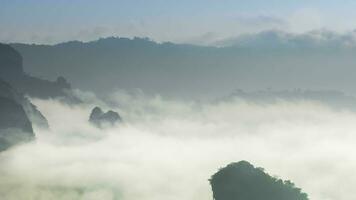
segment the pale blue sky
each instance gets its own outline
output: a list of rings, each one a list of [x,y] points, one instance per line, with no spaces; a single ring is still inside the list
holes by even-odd
[[[346,31],[356,28],[356,15],[354,11],[356,7],[356,1],[347,0],[228,0],[0,0],[0,41],[9,42],[22,42],[53,43],[70,40],[92,40],[99,37],[116,36],[131,37],[136,36],[146,36],[158,41],[168,41],[202,43],[206,40],[212,40],[225,37],[230,37],[244,33],[257,32],[270,29],[279,29],[290,32],[302,32],[323,28],[338,31]]]

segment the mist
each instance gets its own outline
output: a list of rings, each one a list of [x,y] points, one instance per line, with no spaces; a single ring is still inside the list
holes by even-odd
[[[247,160],[266,169],[269,173],[294,182],[306,192],[312,200],[343,200],[356,198],[352,189],[356,179],[352,174],[356,166],[355,149],[356,113],[346,109],[336,110],[321,102],[304,100],[293,101],[279,100],[275,102],[256,102],[235,98],[231,101],[203,102],[168,99],[158,95],[146,95],[141,92],[133,92],[117,91],[106,101],[102,101],[90,94],[80,93],[87,103],[75,105],[64,104],[56,100],[30,99],[48,119],[51,129],[47,130],[35,126],[36,140],[32,142],[18,145],[0,154],[0,195],[4,200],[23,199],[49,200],[90,199],[112,200],[117,199],[127,200],[131,199],[154,200],[191,200],[212,199],[212,194],[208,179],[220,168],[234,161]],[[117,110],[125,122],[110,128],[100,129],[88,123],[88,117],[94,105],[99,105],[105,108]]]

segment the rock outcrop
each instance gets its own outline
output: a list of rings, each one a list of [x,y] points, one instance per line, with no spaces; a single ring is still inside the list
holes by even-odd
[[[96,126],[101,128],[109,126],[112,126],[122,121],[122,120],[119,114],[116,112],[109,110],[108,112],[104,113],[100,107],[95,107],[92,111],[89,118],[89,122]]]
[[[0,141],[0,151],[3,151],[16,144],[29,141],[35,138],[31,122],[22,104],[25,99],[18,96],[11,86],[4,82],[0,80]],[[30,102],[26,102],[29,104],[33,106]],[[33,110],[39,111],[33,107]],[[27,112],[31,111],[28,108]],[[36,113],[32,114],[36,116]]]
[[[50,98],[56,98],[69,103],[78,103],[81,101],[71,94],[71,86],[64,77],[60,77],[55,81],[50,81],[34,77],[24,73],[22,56],[14,49],[10,46],[5,44],[0,44],[0,151],[4,150],[16,144],[36,138],[32,126],[35,125],[42,128],[49,128],[48,122],[39,110],[30,101],[26,96],[45,99]]]
[[[294,184],[290,181],[285,181],[272,177],[261,168],[256,168],[245,160],[237,163],[232,163],[221,169],[215,174],[214,174],[210,180],[213,192],[213,198],[216,200],[308,200],[307,194],[302,192],[300,188],[296,188]]]
[[[18,104],[22,107],[27,116],[33,124],[42,128],[49,128],[49,125],[47,120],[37,108],[37,107],[30,102],[30,100],[20,93],[9,84],[5,82],[0,79],[0,97],[5,98],[12,100]]]

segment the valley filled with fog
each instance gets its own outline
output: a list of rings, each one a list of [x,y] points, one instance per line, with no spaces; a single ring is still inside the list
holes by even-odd
[[[220,168],[233,161],[246,160],[264,168],[272,175],[291,180],[314,200],[338,199],[343,200],[353,198],[353,185],[356,179],[350,175],[354,170],[356,161],[354,153],[355,149],[356,113],[348,109],[335,109],[320,101],[304,99],[294,100],[277,99],[273,102],[256,102],[238,97],[206,103],[168,99],[158,95],[151,96],[139,91],[127,92],[121,90],[114,93],[104,101],[97,99],[94,94],[77,90],[76,94],[88,103],[71,105],[55,100],[30,99],[49,121],[50,129],[46,130],[35,126],[36,141],[16,146],[0,154],[1,166],[0,195],[6,199],[79,199],[97,199],[108,200],[115,199],[172,200],[185,199],[189,200],[212,199],[212,193],[208,179]],[[122,123],[103,129],[98,128],[88,123],[88,117],[92,108],[97,105],[118,111],[123,119]]]
[[[36,0],[2,0],[0,7],[0,200],[351,200],[355,199],[356,167],[356,45],[356,1],[342,0],[250,1],[228,0],[107,0],[103,1],[83,0],[40,1]]]

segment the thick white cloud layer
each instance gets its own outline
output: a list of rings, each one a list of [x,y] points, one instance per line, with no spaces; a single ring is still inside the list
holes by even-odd
[[[353,189],[356,179],[353,173],[356,166],[355,144],[356,140],[356,113],[345,111],[337,111],[317,102],[299,101],[288,102],[282,101],[271,104],[257,104],[237,99],[229,102],[210,103],[188,102],[166,100],[158,96],[150,97],[140,94],[131,94],[120,92],[113,95],[110,107],[119,111],[124,120],[123,124],[104,130],[93,127],[87,121],[91,109],[96,102],[91,105],[68,106],[52,100],[33,100],[49,121],[52,130],[47,131],[36,128],[37,141],[16,147],[0,154],[0,196],[5,200],[29,199],[44,200],[95,199],[108,200],[115,199],[130,200],[134,199],[149,200],[191,200],[212,199],[208,178],[220,168],[234,161],[247,160],[257,166],[264,167],[270,174],[279,176],[284,179],[290,179],[310,195],[311,200],[347,200],[356,198]]]

